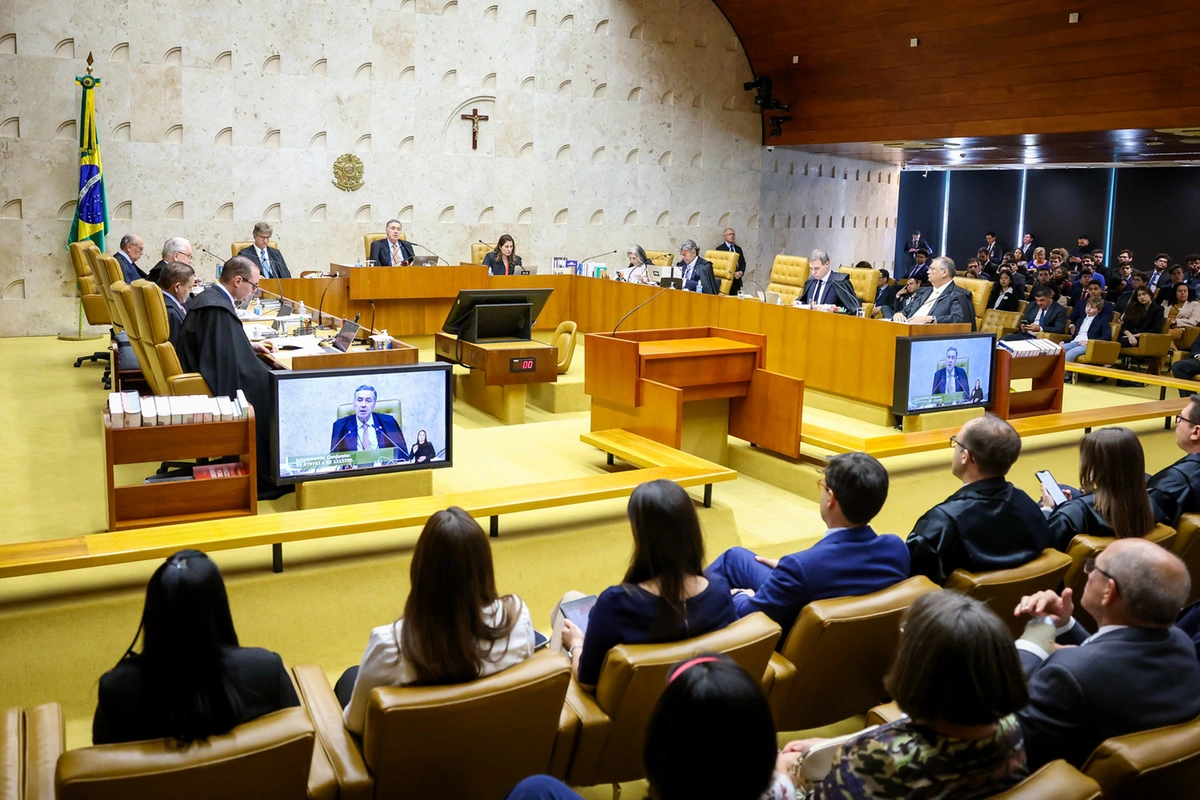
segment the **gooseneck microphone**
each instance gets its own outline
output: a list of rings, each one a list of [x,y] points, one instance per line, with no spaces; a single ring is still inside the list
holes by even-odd
[[[421,248],[427,251],[435,257],[435,259],[445,262],[447,266],[450,266],[449,262],[436,253],[430,248],[422,244],[409,240],[408,239],[408,244]]]
[[[670,285],[662,288],[646,300],[636,306],[629,312],[622,317],[614,327],[612,334],[614,337],[620,325],[634,313],[671,288]]]
[[[367,341],[370,341],[370,336],[375,334],[376,332],[374,328],[376,312],[376,308],[374,299],[369,299],[369,303],[372,311],[371,322],[369,328],[369,333],[367,337]]]
[[[221,272],[223,268],[225,261],[209,251],[201,245],[198,249],[202,252],[208,255],[217,261],[221,265],[217,272],[217,279],[219,280]]]
[[[320,297],[318,311],[318,319],[317,330],[327,330],[331,328],[328,326],[324,325],[323,310],[323,302],[328,291],[334,279],[330,278]]]
[[[579,262],[581,265],[593,259],[617,253],[617,250],[613,250],[597,254],[581,260]]]

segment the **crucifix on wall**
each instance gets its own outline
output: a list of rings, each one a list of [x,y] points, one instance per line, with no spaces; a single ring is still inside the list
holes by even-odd
[[[473,108],[471,114],[462,114],[461,119],[472,121],[472,149],[476,151],[478,144],[479,122],[486,121],[490,118],[485,115],[479,115],[477,108]]]

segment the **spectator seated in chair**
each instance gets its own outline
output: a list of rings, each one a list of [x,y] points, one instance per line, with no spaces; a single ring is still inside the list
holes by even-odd
[[[1052,290],[1046,286],[1038,286],[1033,291],[1033,302],[1028,305],[1020,323],[1018,332],[1002,337],[1005,341],[1023,340],[1036,338],[1035,334],[1043,332],[1060,334],[1065,332],[1067,321],[1066,309],[1054,302]]]
[[[1200,395],[1191,395],[1183,408],[1175,418],[1175,440],[1178,447],[1185,455],[1174,463],[1155,474],[1148,482],[1148,493],[1158,512],[1158,521],[1173,528],[1178,528],[1181,515],[1200,512]]]
[[[1195,296],[1190,286],[1186,283],[1179,283],[1170,288],[1172,299],[1165,301],[1161,304],[1169,324],[1168,332],[1173,341],[1180,341],[1183,337],[1186,330],[1200,325],[1200,302],[1196,301]]]
[[[1139,337],[1147,333],[1156,334],[1162,332],[1165,318],[1162,306],[1154,303],[1149,286],[1136,289],[1132,300],[1123,315],[1118,340],[1123,347],[1138,347]],[[1139,387],[1144,384],[1119,379],[1117,386]]]
[[[1069,331],[1075,338],[1063,343],[1066,362],[1073,362],[1086,352],[1088,340],[1110,341],[1111,335],[1112,306],[1097,295],[1088,297],[1079,307],[1084,312],[1077,318],[1073,313],[1072,318],[1079,320],[1069,324]],[[1092,292],[1099,285],[1092,283],[1089,288]]]
[[[1019,311],[1019,305],[1023,295],[1023,290],[1016,285],[1012,272],[1007,269],[1001,269],[996,282],[992,289],[988,302],[987,308],[1005,312]]]
[[[890,294],[885,294],[881,302],[877,306],[883,319],[892,319],[894,314],[898,311],[910,307],[909,305],[914,297],[922,287],[921,281],[915,277],[908,277],[902,283],[898,283],[887,290]]]

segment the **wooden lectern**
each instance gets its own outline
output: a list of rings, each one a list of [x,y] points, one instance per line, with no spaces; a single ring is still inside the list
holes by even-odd
[[[764,370],[766,335],[714,327],[696,327],[630,331],[613,334],[588,334],[585,341],[585,390],[591,397],[591,431],[621,428],[681,450],[685,402],[728,398],[728,433],[764,448],[795,458],[800,454],[803,380]]]

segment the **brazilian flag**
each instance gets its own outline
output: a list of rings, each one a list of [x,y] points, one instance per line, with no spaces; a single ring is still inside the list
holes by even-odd
[[[96,128],[94,90],[102,82],[91,74],[76,78],[76,83],[82,86],[79,153],[80,159],[78,204],[68,243],[90,239],[103,251],[104,239],[109,227],[103,170]]]

